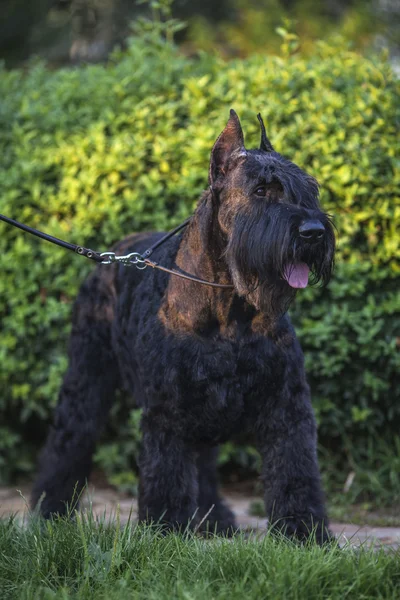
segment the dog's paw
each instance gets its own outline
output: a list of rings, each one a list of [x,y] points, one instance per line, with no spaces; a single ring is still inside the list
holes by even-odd
[[[293,518],[291,519],[283,519],[271,525],[270,529],[272,533],[277,533],[295,541],[298,541],[302,543],[312,541],[321,546],[333,544],[335,541],[335,537],[329,529],[327,523],[323,521],[312,520],[303,518]]]

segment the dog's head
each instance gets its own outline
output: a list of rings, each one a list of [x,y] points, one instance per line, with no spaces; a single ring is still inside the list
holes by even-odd
[[[214,212],[224,243],[224,253],[237,293],[248,298],[257,309],[272,309],[274,304],[287,306],[298,289],[321,281],[324,285],[329,281],[332,271],[335,246],[335,238],[330,218],[319,208],[318,185],[315,179],[275,151],[269,141],[260,114],[261,136],[260,148],[256,150],[247,150],[244,145],[243,131],[237,114],[231,109],[229,122],[216,141],[211,153],[209,176]]]

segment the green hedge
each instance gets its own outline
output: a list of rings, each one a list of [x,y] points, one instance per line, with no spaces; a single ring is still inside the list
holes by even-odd
[[[0,71],[0,212],[58,236],[102,250],[131,231],[172,228],[190,213],[206,184],[210,147],[227,120],[229,108],[234,107],[241,117],[249,148],[258,144],[259,134],[256,112],[262,111],[274,147],[316,176],[320,183],[323,207],[334,216],[338,231],[337,265],[334,278],[327,290],[309,289],[301,292],[292,311],[304,349],[323,450],[345,468],[355,468],[355,462],[369,460],[376,466],[373,444],[383,438],[391,456],[400,423],[399,337],[399,237],[396,228],[400,214],[400,182],[398,133],[400,121],[400,85],[384,58],[365,59],[338,46],[317,44],[313,57],[290,56],[290,43],[281,57],[254,56],[245,60],[225,62],[213,55],[186,58],[151,30],[133,38],[127,51],[115,53],[107,65],[50,71],[41,63],[33,63],[26,70]],[[34,469],[37,449],[43,442],[66,362],[66,344],[73,298],[90,267],[90,263],[0,223],[0,310],[1,324],[0,373],[0,467],[3,480]],[[137,418],[124,397],[114,410],[105,444],[97,453],[97,460],[119,483],[134,484],[133,476],[126,476],[137,446]],[[390,464],[381,483],[393,490],[398,484]],[[242,462],[251,462],[254,454],[243,453]],[[225,450],[225,461],[233,453]]]

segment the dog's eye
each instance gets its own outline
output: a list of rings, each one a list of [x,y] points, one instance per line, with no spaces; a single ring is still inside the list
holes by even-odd
[[[260,186],[255,190],[255,194],[258,196],[263,197],[266,195],[266,187],[264,186]]]

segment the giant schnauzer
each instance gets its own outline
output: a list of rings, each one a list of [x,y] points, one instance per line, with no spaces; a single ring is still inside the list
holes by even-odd
[[[76,489],[81,489],[89,476],[94,448],[118,388],[129,391],[143,409],[140,468],[139,519],[163,523],[167,529],[200,526],[222,533],[235,529],[234,516],[218,495],[216,469],[217,445],[243,431],[253,433],[261,456],[266,509],[271,527],[302,540],[314,529],[320,543],[330,538],[316,454],[316,428],[304,368],[303,353],[286,312],[298,289],[319,281],[326,285],[332,270],[335,241],[330,218],[319,208],[317,180],[275,151],[267,137],[260,114],[261,144],[258,150],[246,150],[240,121],[233,110],[228,122],[212,149],[207,189],[186,229],[157,249],[159,264],[222,286],[210,286],[152,269],[143,272],[121,266],[98,267],[84,283],[75,306],[69,352],[69,365],[60,393],[53,426],[42,456],[40,473],[33,489],[33,505],[41,498],[42,515],[63,514]],[[131,236],[115,247],[117,252],[131,251],[142,252],[162,234],[148,233]]]

